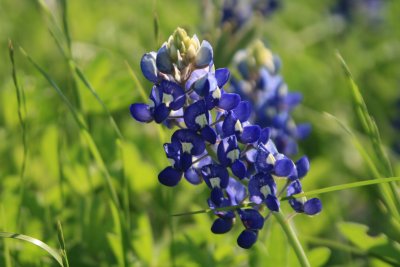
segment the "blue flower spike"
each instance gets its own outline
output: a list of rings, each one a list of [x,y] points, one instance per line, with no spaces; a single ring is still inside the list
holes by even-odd
[[[275,143],[279,151],[287,155],[295,155],[298,151],[297,141],[306,138],[309,134],[311,130],[310,124],[306,123],[297,125],[291,115],[295,107],[299,105],[303,97],[301,93],[297,92],[289,92],[288,88],[283,79],[278,72],[280,68],[280,61],[261,41],[257,40],[250,45],[247,50],[238,51],[235,57],[235,61],[240,77],[231,77],[231,84],[230,91],[239,94],[243,101],[247,100],[255,107],[251,122],[260,126],[261,128],[270,127],[270,137]]]
[[[245,228],[237,238],[237,244],[244,249],[250,249],[256,242],[260,231],[263,227],[266,215],[260,212],[280,212],[280,205],[276,179],[284,179],[290,183],[287,189],[288,202],[296,212],[314,216],[323,210],[320,199],[314,198],[308,200],[304,197],[296,198],[292,196],[302,192],[301,181],[307,174],[311,165],[306,155],[293,162],[286,152],[297,150],[296,138],[307,135],[308,131],[306,124],[295,126],[290,113],[303,97],[297,93],[288,93],[286,85],[278,74],[279,66],[276,57],[259,43],[247,57],[255,59],[247,61],[245,57],[238,65],[239,72],[248,78],[260,77],[251,83],[266,89],[258,90],[258,95],[254,97],[246,97],[244,88],[229,92],[224,89],[229,83],[233,86],[244,86],[243,81],[236,81],[232,78],[229,70],[225,68],[216,69],[213,62],[213,49],[209,42],[199,40],[195,34],[191,38],[184,29],[178,27],[157,52],[150,52],[143,55],[140,65],[144,77],[152,83],[148,103],[135,103],[130,106],[130,113],[135,120],[141,123],[148,123],[153,121],[169,128],[175,127],[169,143],[164,144],[164,152],[170,164],[160,171],[158,179],[161,184],[170,187],[178,185],[184,177],[187,182],[196,186],[205,183],[210,193],[207,203],[216,216],[210,230],[216,234],[224,234],[233,229],[237,215]],[[241,208],[247,201],[251,202],[253,208]],[[268,121],[266,125],[257,120],[257,116]],[[265,102],[256,103],[254,99]],[[267,109],[260,112],[261,107]]]

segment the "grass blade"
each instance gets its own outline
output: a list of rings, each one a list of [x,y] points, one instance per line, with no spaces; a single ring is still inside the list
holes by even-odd
[[[83,83],[96,99],[102,107],[109,119],[111,124],[115,131],[119,139],[123,140],[123,137],[121,132],[118,126],[104,102],[96,92],[95,90],[90,83],[86,78],[81,70],[75,65],[74,64],[74,68],[77,75]]]
[[[83,117],[74,107],[55,82],[49,75],[49,74],[42,69],[22,48],[19,48],[33,66],[39,71],[56,91],[61,98],[64,103],[66,104],[70,111],[79,128],[80,128],[81,133],[88,143],[89,149],[97,164],[103,174],[110,196],[117,207],[120,208],[120,204],[114,187],[111,180],[111,177],[106,166],[102,157],[94,141],[87,128],[86,123]]]
[[[64,267],[69,267],[69,264],[66,250],[64,237],[61,222],[59,221],[57,221],[57,228],[58,238],[61,249],[61,256]]]
[[[344,184],[327,187],[310,191],[294,195],[291,197],[285,197],[280,200],[286,200],[290,198],[296,198],[305,196],[307,197],[321,194],[333,192],[338,191],[366,186],[374,185],[378,184],[387,183],[398,181],[400,181],[400,177],[392,177],[388,178],[384,178],[374,179]]]
[[[21,134],[23,149],[23,155],[20,173],[20,180],[21,184],[20,189],[20,197],[21,203],[18,214],[18,222],[21,218],[21,212],[25,191],[25,174],[27,158],[28,150],[27,142],[26,125],[25,119],[26,109],[25,99],[24,92],[20,86],[17,77],[15,61],[14,56],[14,49],[11,39],[9,42],[9,54],[12,67],[12,77],[14,85],[16,91],[18,111],[18,117],[20,125],[21,130]]]
[[[65,267],[63,264],[60,254],[54,249],[49,246],[40,240],[37,239],[29,236],[16,233],[2,232],[0,232],[0,238],[8,238],[25,241],[37,246],[48,253],[49,254],[57,261],[60,266]]]
[[[379,171],[379,178],[384,177],[392,177],[394,176],[391,164],[386,154],[383,149],[383,145],[380,136],[379,131],[375,122],[369,114],[366,104],[358,87],[354,80],[352,75],[346,63],[340,54],[341,53],[337,53],[338,58],[346,75],[350,85],[352,97],[352,101],[359,121],[360,121],[363,131],[369,139],[375,153],[374,164]],[[381,194],[390,212],[398,218],[400,218],[400,197],[398,193],[398,186],[393,182],[386,185],[381,185]]]

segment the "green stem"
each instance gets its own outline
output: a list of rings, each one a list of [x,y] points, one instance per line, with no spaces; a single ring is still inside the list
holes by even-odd
[[[289,222],[286,221],[284,216],[282,212],[281,211],[279,212],[273,212],[273,214],[277,220],[277,221],[281,226],[285,233],[294,251],[295,252],[299,262],[302,267],[311,267],[304,250],[294,230],[289,223]]]

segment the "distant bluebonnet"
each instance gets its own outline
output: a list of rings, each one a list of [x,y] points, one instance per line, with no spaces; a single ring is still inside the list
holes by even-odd
[[[135,103],[130,106],[131,115],[138,121],[146,123],[153,121],[178,129],[172,134],[170,143],[164,144],[164,151],[171,164],[159,172],[158,179],[161,184],[168,186],[176,186],[184,177],[189,183],[197,185],[204,181],[211,192],[207,201],[209,206],[218,217],[211,226],[212,233],[220,234],[229,232],[238,216],[245,228],[236,240],[241,248],[249,248],[256,242],[259,230],[263,227],[265,218],[260,212],[265,205],[271,212],[278,212],[280,208],[279,196],[275,182],[277,178],[287,179],[287,184],[298,182],[306,175],[309,169],[309,161],[305,156],[295,162],[283,154],[279,153],[270,137],[271,129],[250,123],[253,109],[250,101],[243,101],[239,94],[226,92],[223,88],[230,78],[230,72],[227,68],[215,69],[213,62],[213,49],[207,41],[200,42],[196,36],[190,37],[179,27],[157,52],[146,53],[141,59],[141,67],[143,74],[153,85],[149,98],[149,103]],[[295,211],[314,215],[322,210],[321,204],[310,200],[302,208],[294,207]],[[247,208],[240,206],[246,200],[250,200],[253,207]]]
[[[400,112],[400,98],[399,98],[395,101],[394,108],[394,112],[391,121],[393,127],[396,133],[399,134],[400,130],[400,116],[398,115]],[[392,148],[394,152],[400,155],[400,141],[397,137],[396,139],[393,143]]]
[[[350,22],[354,19],[355,15],[358,13],[369,22],[374,23],[382,21],[383,17],[383,11],[385,4],[385,0],[337,0],[334,4],[332,8],[333,13],[343,17],[345,19]]]
[[[253,16],[258,14],[265,17],[269,15],[275,11],[280,5],[280,1],[278,0],[224,0],[223,4],[221,22],[222,25],[226,24],[230,24],[233,30],[233,31],[237,31],[247,23]]]
[[[271,137],[275,143],[279,151],[287,155],[293,155],[297,153],[297,141],[306,137],[309,133],[311,129],[308,123],[296,125],[291,115],[293,110],[302,101],[302,95],[298,92],[289,92],[287,86],[282,77],[278,74],[280,67],[280,60],[267,49],[261,41],[256,41],[251,44],[247,50],[238,51],[234,59],[239,75],[231,79],[231,91],[239,94],[241,98],[250,101],[253,105],[255,109],[255,115],[249,120],[263,127],[271,127]]]

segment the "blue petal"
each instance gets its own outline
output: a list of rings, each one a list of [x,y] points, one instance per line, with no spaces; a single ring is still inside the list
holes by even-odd
[[[164,185],[169,186],[174,186],[178,184],[181,179],[182,175],[182,172],[178,171],[175,169],[169,166],[159,173],[158,178],[159,182]]]
[[[307,156],[303,156],[303,157],[299,159],[296,163],[297,172],[298,174],[298,178],[302,178],[303,177],[308,173],[310,166],[310,164]]]
[[[243,128],[243,131],[240,136],[240,142],[246,144],[253,143],[255,142],[259,139],[260,135],[261,129],[258,125],[253,125],[251,126],[247,126]]]
[[[218,103],[218,107],[220,108],[228,111],[233,109],[238,106],[239,103],[241,99],[239,95],[238,94],[230,93],[223,93]]]
[[[230,219],[217,218],[214,222],[211,228],[211,231],[216,234],[221,234],[226,233],[231,230],[231,229],[233,225],[233,221],[234,220]]]
[[[242,248],[247,249],[251,248],[253,245],[257,240],[258,235],[258,231],[248,230],[243,230],[239,236],[237,240],[237,244]]]
[[[183,171],[185,171],[189,169],[192,165],[192,155],[191,155],[188,153],[181,153],[180,159],[179,162],[179,169]]]
[[[260,186],[258,178],[257,175],[253,176],[252,176],[249,182],[248,187],[249,192],[250,196],[250,201],[251,201],[257,204],[261,204],[262,200],[263,202],[264,197],[260,191]]]
[[[295,199],[289,199],[289,203],[294,210],[299,213],[303,213],[304,211],[304,204],[301,202]]]
[[[200,124],[199,125],[198,120],[201,116],[205,116],[206,122],[208,126],[209,120],[209,114],[204,100],[201,100],[194,103],[187,107],[184,113],[184,121],[187,127],[192,130],[197,131],[204,127],[205,126]]]
[[[295,167],[294,163],[289,159],[287,158],[282,158],[284,159],[277,160],[274,167],[274,171],[277,176],[282,177],[288,177],[293,171],[293,170]]]
[[[145,78],[154,83],[157,83],[158,81],[157,71],[158,72],[156,65],[156,54],[155,52],[151,52],[143,55],[140,65],[142,72],[145,77]]]
[[[297,92],[291,92],[287,94],[285,99],[285,103],[287,106],[289,110],[293,108],[299,104],[302,100],[303,97],[301,93]]]
[[[184,106],[186,100],[186,96],[184,91],[182,87],[177,84],[177,83],[165,80],[164,80],[160,83],[159,87],[162,91],[163,93],[167,94],[172,95],[173,99],[173,101],[169,104],[169,108],[173,110],[178,110]]]
[[[246,171],[247,173],[246,167],[242,161],[238,160],[237,160],[231,165],[231,169],[234,175],[241,179],[243,179],[246,175]]]
[[[271,133],[271,129],[268,127],[266,127],[261,130],[260,137],[258,141],[259,143],[266,144],[270,138]]]
[[[239,182],[235,179],[231,178],[229,178],[229,181],[226,191],[231,201],[232,206],[233,205],[237,205],[243,201],[246,197],[246,188],[243,184]]]
[[[204,69],[197,69],[192,72],[189,78],[185,84],[185,89],[188,90],[189,90],[196,81],[203,77],[207,75],[208,71]]]
[[[312,198],[305,202],[304,207],[304,213],[308,214],[309,215],[314,215],[320,212],[321,212],[322,208],[322,204],[320,200],[317,198]]]
[[[149,106],[145,104],[139,103],[135,103],[130,106],[130,110],[132,117],[138,121],[143,122],[149,122],[153,120],[152,112],[151,111]]]
[[[193,87],[194,91],[199,95],[201,96],[205,96],[209,94],[211,92],[217,89],[217,81],[215,77],[212,73],[208,73],[196,81],[194,82]]]
[[[218,207],[221,206],[222,201],[224,200],[224,196],[222,191],[221,188],[215,187],[213,188],[212,188],[210,196],[211,201],[217,205]]]
[[[244,210],[240,210],[239,213],[241,219],[246,229],[250,229],[257,230],[262,229],[264,224],[264,219],[263,217],[257,210],[253,209],[242,209]]]
[[[161,104],[155,107],[154,114],[154,119],[156,123],[160,123],[164,121],[169,116],[170,112],[170,111],[163,102]]]
[[[228,69],[226,68],[220,68],[215,71],[215,76],[217,80],[218,87],[221,88],[224,86],[229,79],[230,77],[230,73]]]
[[[216,178],[220,179],[219,180],[219,188],[225,188],[228,186],[229,180],[229,174],[227,170],[223,167],[217,164],[211,164],[202,167],[201,172],[206,183],[206,184],[211,188],[215,187],[212,185],[211,179]]]
[[[223,136],[226,137],[230,136],[235,134],[235,125],[238,120],[232,112],[229,112],[225,119],[224,120],[222,126]]]
[[[307,123],[304,123],[297,126],[297,132],[296,137],[299,139],[303,139],[310,135],[311,129],[311,125]]]
[[[197,53],[195,60],[195,66],[198,68],[203,68],[208,66],[211,62],[213,58],[213,51],[212,47],[209,42],[208,42],[204,40],[201,44],[199,51]]]
[[[238,105],[233,111],[236,117],[237,118],[242,122],[247,121],[249,118],[251,114],[252,109],[251,105],[249,101],[241,101]]]
[[[166,45],[164,45],[158,50],[156,58],[156,65],[158,70],[166,74],[172,74],[173,70],[173,65],[167,48]]]
[[[196,133],[196,132],[189,129],[180,129],[176,131],[175,131],[171,138],[172,142],[187,143],[191,143],[192,147],[190,153],[195,156],[202,154],[205,150],[205,145],[204,141],[201,136]]]
[[[302,192],[302,188],[301,184],[299,180],[296,180],[294,181],[288,186],[287,191],[287,196],[291,196],[295,194],[298,194]]]
[[[255,167],[258,172],[268,172],[272,170],[274,166],[272,162],[267,161],[268,158],[270,153],[264,149],[258,149],[256,153],[255,160]]]
[[[280,203],[277,198],[277,197],[270,194],[268,194],[265,200],[266,206],[272,211],[278,212],[279,211]]]
[[[211,144],[215,144],[216,143],[217,135],[213,128],[208,125],[206,125],[201,131],[201,135],[204,139],[205,140]]]
[[[184,176],[189,183],[196,185],[200,184],[202,181],[201,177],[199,175],[196,170],[192,167],[185,171]]]

